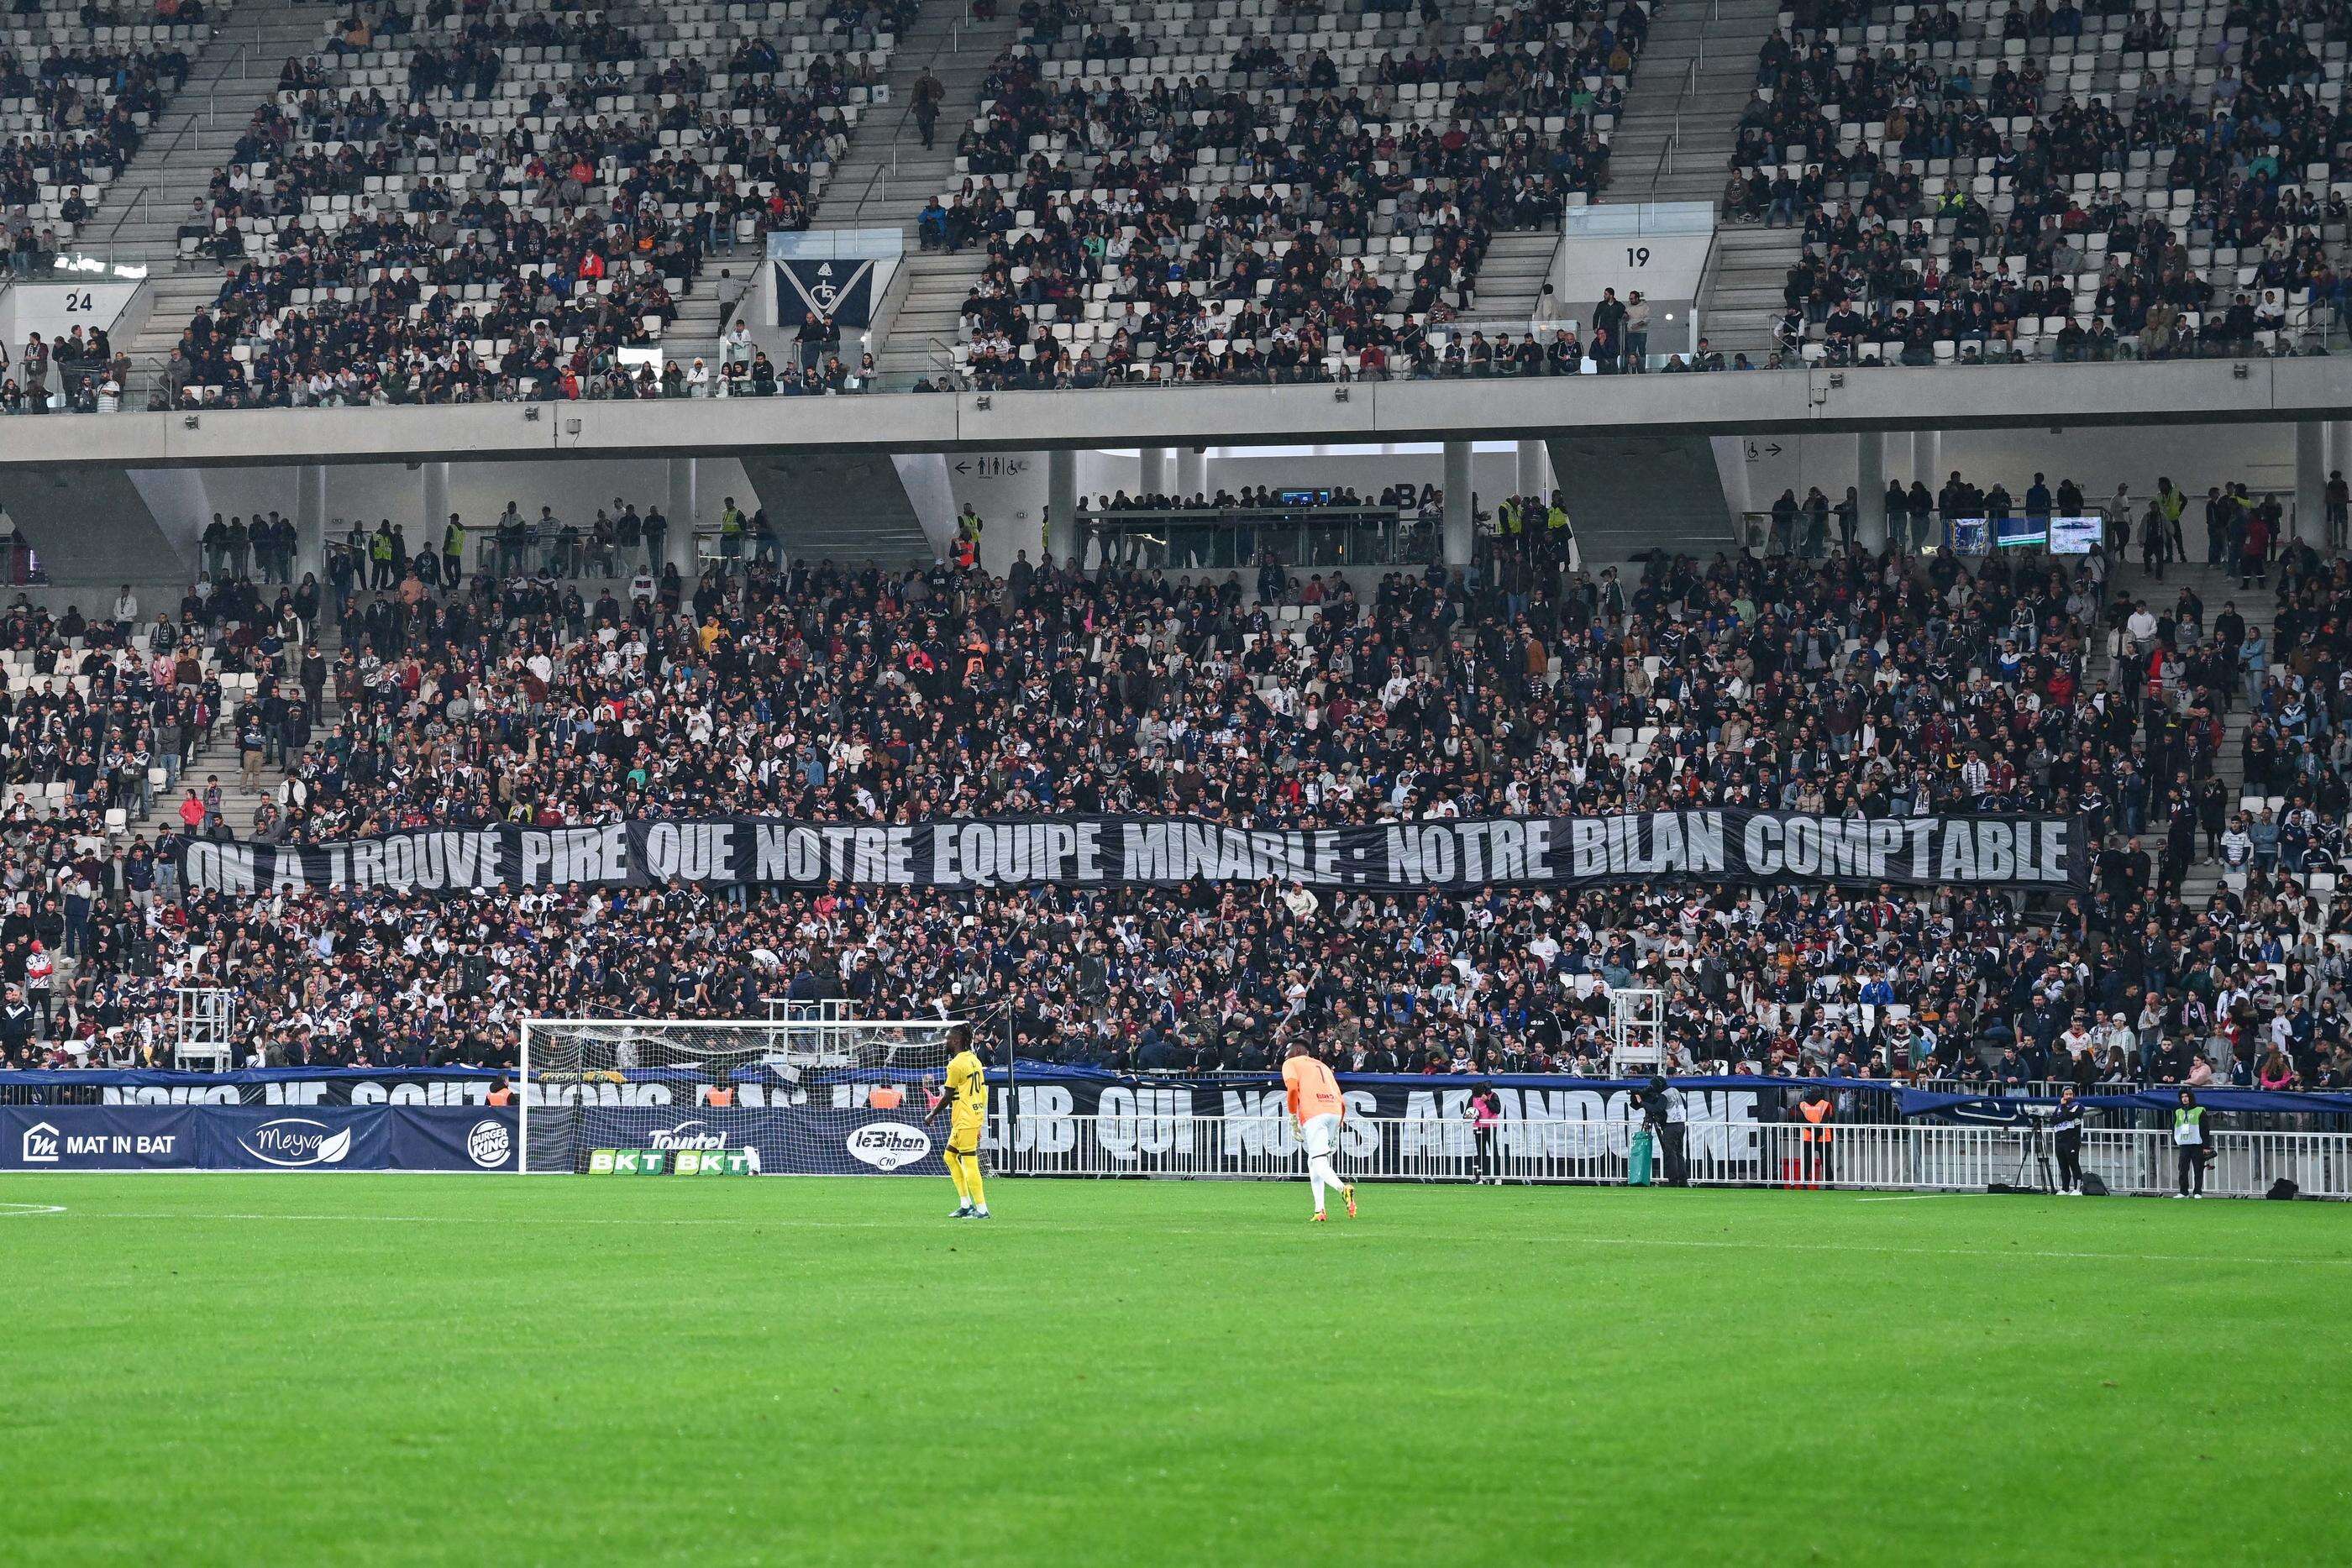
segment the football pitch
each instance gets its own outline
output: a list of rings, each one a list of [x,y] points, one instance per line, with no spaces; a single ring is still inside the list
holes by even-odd
[[[2352,1507],[2352,1208],[2327,1205],[1601,1189],[1364,1187],[1362,1218],[1310,1227],[1305,1184],[991,1182],[992,1220],[950,1222],[948,1183],[909,1179],[605,1180],[356,1176],[0,1177],[0,1563],[1237,1563],[2345,1561]]]

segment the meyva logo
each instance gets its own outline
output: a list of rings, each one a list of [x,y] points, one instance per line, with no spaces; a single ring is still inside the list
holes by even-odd
[[[901,1123],[881,1122],[866,1124],[849,1134],[845,1142],[849,1155],[886,1173],[922,1160],[931,1151],[931,1137],[921,1128]]]
[[[725,1134],[708,1130],[707,1124],[698,1119],[686,1121],[670,1129],[655,1131],[650,1134],[649,1146],[656,1150],[677,1151],[715,1151],[726,1148],[727,1139]]]
[[[60,1136],[55,1125],[41,1121],[26,1129],[21,1141],[20,1158],[24,1164],[58,1164],[60,1156]]]
[[[269,1121],[237,1141],[247,1153],[271,1166],[289,1168],[340,1165],[350,1153],[353,1132],[348,1126],[337,1132],[322,1123],[309,1119],[287,1117]]]

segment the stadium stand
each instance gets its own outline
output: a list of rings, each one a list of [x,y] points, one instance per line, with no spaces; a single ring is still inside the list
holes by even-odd
[[[207,7],[198,0],[162,0],[150,6],[107,10],[58,4],[16,5],[0,43],[0,207],[4,207],[9,272],[17,277],[47,274],[58,256],[84,244],[109,203],[110,193],[169,101],[187,84],[192,58],[231,10],[226,4]],[[44,356],[30,356],[9,367],[0,353],[13,412],[34,388],[68,385]]]
[[[953,377],[983,387],[1087,387],[1129,381],[1297,381],[1385,374],[1387,365],[1444,351],[1426,329],[1472,308],[1481,258],[1496,230],[1556,227],[1563,204],[1590,202],[1609,182],[1607,135],[1649,26],[1645,5],[1548,4],[1412,15],[1374,5],[1333,17],[1263,0],[1179,0],[1143,7],[1048,7],[997,64],[984,89],[986,107],[957,140],[957,183],[920,215],[925,247],[984,250],[987,261],[962,304]]]
[[[618,7],[593,16],[560,7],[450,11],[422,26],[394,5],[354,9],[333,22],[318,52],[285,61],[275,101],[261,106],[208,192],[208,230],[182,236],[184,256],[217,261],[226,273],[216,298],[185,325],[150,402],[160,407],[478,401],[526,396],[686,396],[688,358],[673,353],[660,374],[625,351],[674,340],[708,254],[756,245],[768,229],[804,227],[911,6],[787,3]],[[719,358],[716,315],[702,314],[684,344]]]
[[[2093,894],[2027,911],[2005,896],[1664,887],[1419,898],[1245,886],[1170,894],[534,893],[441,902],[422,894],[139,897],[172,875],[141,838],[68,852],[73,825],[12,805],[17,910],[0,956],[20,982],[32,937],[71,950],[46,1029],[0,1043],[12,1061],[128,1061],[157,1050],[163,988],[192,979],[236,988],[264,1061],[500,1061],[526,1013],[754,1017],[772,995],[901,1015],[1005,998],[1024,1054],[1142,1068],[1265,1065],[1302,1032],[1353,1064],[1440,1071],[1596,1065],[1605,1051],[1605,988],[1654,979],[1668,991],[1679,1061],[1982,1081],[2352,1082],[2340,1009],[2307,982],[2352,967],[2352,892],[2336,880],[2347,809],[2340,605],[2352,562],[2278,541],[2264,508],[2216,496],[2206,565],[2153,557],[2139,574],[2104,552],[2069,566],[1796,549],[1655,561],[1633,575],[1571,570],[1543,530],[1491,531],[1472,570],[1392,571],[1360,591],[1338,578],[1165,571],[1018,562],[1008,575],[782,562],[747,517],[695,583],[651,572],[647,507],[537,531],[517,515],[449,579],[439,552],[347,534],[328,582],[247,584],[293,574],[226,528],[207,546],[226,578],[141,639],[179,651],[153,694],[184,726],[146,746],[189,754],[220,711],[237,753],[237,783],[199,784],[179,809],[189,831],[310,842],[398,826],[725,810],[824,820],[1124,809],[1302,825],[1433,813],[1587,811],[1717,802],[1884,815],[1952,809],[2080,810],[2103,825]],[[34,745],[16,766],[85,811],[104,799],[85,762]],[[11,629],[36,672],[69,637],[20,613]]]
[[[1803,238],[1769,325],[1773,350],[1814,361],[1927,365],[2011,357],[2065,361],[2311,352],[2340,322],[2343,286],[2326,247],[2343,239],[2351,172],[2336,155],[2347,38],[2339,19],[2298,6],[1991,5],[1873,6],[1832,0],[1790,13],[1764,47],[1721,206],[1727,218],[1790,226]],[[1717,340],[1732,350],[1762,349],[1748,329],[1718,319]]]

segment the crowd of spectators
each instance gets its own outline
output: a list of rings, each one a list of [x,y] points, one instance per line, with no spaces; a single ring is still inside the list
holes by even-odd
[[[906,0],[833,0],[818,20],[829,47],[787,57],[749,23],[699,54],[655,47],[634,28],[584,12],[436,8],[423,29],[392,0],[347,12],[322,54],[288,63],[277,99],[262,107],[182,231],[185,246],[218,260],[226,274],[216,299],[189,322],[149,398],[153,406],[300,406],[711,394],[713,367],[627,353],[660,343],[711,251],[758,243],[767,230],[805,228],[823,173],[846,148],[854,101],[864,102],[913,5]]]
[[[1252,600],[1240,576],[1066,568],[1021,555],[1002,579],[976,568],[894,571],[743,557],[691,583],[669,572],[604,584],[480,570],[427,590],[413,569],[377,594],[230,581],[139,642],[204,644],[215,666],[253,672],[226,717],[236,747],[289,765],[253,831],[273,841],[326,841],[401,826],[720,812],[864,821],[1064,811],[1171,812],[1272,825],[1362,823],[1405,816],[1588,812],[1718,803],[1880,816],[1941,810],[2053,811],[2091,819],[2097,871],[2084,895],[1677,886],[1400,894],[1252,884],[1139,892],[646,889],[455,897],[362,894],[132,899],[131,851],[100,850],[97,894],[47,1039],[58,1061],[122,1059],[160,1044],[163,987],[190,976],[236,986],[267,1061],[502,1060],[525,1014],[760,1017],[761,997],[849,998],[859,1011],[905,1016],[1008,1001],[1026,1054],[1141,1067],[1262,1066],[1303,1034],[1349,1065],[1436,1070],[1598,1066],[1610,988],[1637,978],[1666,989],[1677,1061],[2043,1080],[2347,1082],[2341,989],[2352,972],[2352,888],[2333,885],[2347,808],[2352,564],[2295,544],[2264,549],[2268,632],[2237,607],[2108,594],[2094,560],[1739,554],[1585,574],[1548,546],[1546,502],[1515,497],[1479,566],[1328,583],[1297,612]],[[58,933],[75,863],[37,824],[7,839],[22,933]],[[2244,715],[2244,790],[2278,796],[2265,823],[2240,821],[2218,751],[2230,716]],[[2218,859],[2228,878],[2209,898],[2183,899],[2188,866]],[[341,650],[315,650],[304,617],[341,618]],[[170,701],[214,701],[215,675],[184,689],[174,670]],[[190,830],[222,831],[199,789]]]
[[[1948,7],[1920,6],[1890,26],[1883,11],[1834,0],[1800,8],[1795,27],[1767,40],[1722,204],[1728,217],[1801,227],[1806,252],[1788,277],[1782,351],[1832,361],[1922,364],[2017,356],[2066,361],[2324,352],[2328,330],[2343,319],[2347,286],[2336,253],[2345,236],[2342,75],[2347,34],[2339,17],[2305,5],[2202,8],[2013,5],[1980,27]]]
[[[982,387],[1089,387],[1122,380],[1289,381],[1330,379],[1409,353],[1426,328],[1472,307],[1478,265],[1495,231],[1555,225],[1564,201],[1591,199],[1608,182],[1607,142],[1598,120],[1616,110],[1649,24],[1640,6],[1591,0],[1548,0],[1496,9],[1457,43],[1421,41],[1402,25],[1375,32],[1374,60],[1342,67],[1325,47],[1285,53],[1283,32],[1242,38],[1214,62],[1223,80],[1167,67],[1197,39],[1095,29],[1062,52],[1019,45],[996,60],[982,95],[988,112],[958,137],[959,184],[927,206],[919,226],[926,248],[984,248],[988,265],[963,308],[962,373]],[[1082,11],[1052,27],[1055,38],[1088,25]]]

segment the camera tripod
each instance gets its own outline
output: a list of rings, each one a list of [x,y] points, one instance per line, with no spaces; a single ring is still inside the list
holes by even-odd
[[[2013,1185],[2019,1190],[2055,1193],[2056,1189],[2053,1169],[2048,1147],[2045,1120],[2029,1113],[2024,1121],[2019,1164]]]

